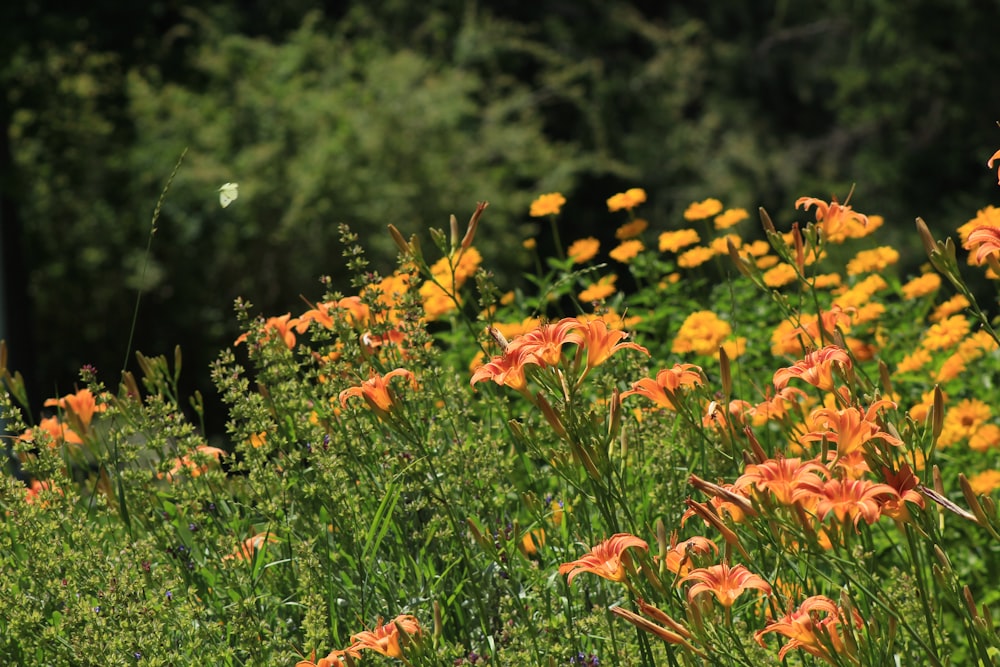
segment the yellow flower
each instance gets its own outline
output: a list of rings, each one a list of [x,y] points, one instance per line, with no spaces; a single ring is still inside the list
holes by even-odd
[[[888,246],[883,246],[873,249],[859,252],[847,265],[847,271],[848,275],[858,275],[864,273],[870,273],[880,271],[897,262],[899,258],[899,252]]]
[[[925,273],[902,286],[901,290],[904,298],[908,300],[916,299],[934,293],[940,288],[941,282],[940,276],[936,273]]]
[[[977,495],[981,494],[986,495],[990,494],[995,490],[1000,487],[1000,470],[989,470],[972,476],[968,480],[971,489]]]
[[[624,241],[618,246],[609,252],[609,256],[618,262],[627,263],[645,249],[644,245],[641,241],[633,239]]]
[[[853,325],[858,325],[879,319],[885,311],[884,303],[870,302],[857,307],[851,317],[851,321]]]
[[[680,249],[700,241],[700,237],[696,231],[692,229],[684,229],[675,231],[665,232],[659,236],[659,250],[662,252],[672,252],[677,253]]]
[[[970,306],[970,302],[962,294],[958,294],[937,306],[928,318],[932,322],[938,322]]]
[[[969,447],[975,451],[982,452],[988,451],[991,448],[1000,447],[1000,426],[993,424],[983,424],[972,436],[969,440]]]
[[[600,243],[595,237],[587,237],[576,241],[571,245],[567,251],[567,255],[577,264],[585,263],[594,257],[599,252]]]
[[[535,238],[525,239],[522,243],[523,247],[528,250],[532,250],[536,248],[537,242]]]
[[[742,239],[736,234],[728,234],[714,239],[710,244],[711,249],[717,254],[728,254],[728,242],[732,242],[733,246],[738,249],[742,246]]]
[[[642,203],[646,201],[647,196],[645,191],[641,188],[631,188],[625,192],[616,194],[607,200],[608,209],[611,212],[622,210],[630,210]]]
[[[947,447],[963,440],[971,438],[991,417],[991,410],[988,404],[978,399],[966,399],[947,410],[945,415],[941,434],[937,443],[939,447]]]
[[[741,251],[747,252],[750,256],[759,257],[767,255],[770,250],[770,246],[766,241],[760,240],[756,240],[741,246]]]
[[[822,289],[841,286],[842,281],[841,276],[837,273],[815,275],[812,279],[813,288]]]
[[[777,265],[780,261],[779,257],[772,255],[767,255],[757,258],[756,265],[760,270],[764,271]]]
[[[679,329],[671,349],[676,354],[691,352],[702,355],[715,355],[722,342],[731,335],[732,331],[730,324],[717,316],[714,312],[705,310],[693,313],[686,318]]]
[[[717,254],[710,248],[702,246],[697,246],[679,255],[677,262],[679,267],[684,268],[694,268],[704,263]]]
[[[888,286],[884,279],[880,276],[876,274],[872,274],[849,289],[839,293],[833,302],[843,309],[856,308],[861,306],[868,302],[875,292],[884,289]]]
[[[794,267],[786,263],[779,263],[764,273],[762,279],[767,286],[774,288],[780,287],[788,284],[796,280],[797,276]]]
[[[729,209],[716,217],[714,221],[715,229],[719,230],[731,227],[748,218],[749,216],[748,212],[742,208]]]
[[[744,354],[746,350],[747,340],[745,337],[737,337],[737,338],[725,341],[722,346],[730,360],[735,359]]]
[[[684,218],[689,221],[700,220],[716,215],[722,211],[723,205],[718,199],[710,198],[703,201],[690,204],[684,212]]]
[[[565,198],[561,193],[555,192],[541,195],[531,203],[529,215],[532,217],[543,217],[551,215],[558,215],[562,207],[566,202]]]
[[[922,349],[918,349],[913,352],[905,356],[901,362],[897,365],[896,372],[898,374],[913,372],[918,371],[931,362],[932,358],[929,351]]]
[[[935,324],[928,328],[924,335],[921,345],[925,349],[932,351],[945,349],[953,347],[968,334],[970,327],[968,319],[960,315],[955,315]]]
[[[648,223],[645,219],[637,218],[626,223],[619,227],[615,233],[615,238],[619,240],[624,240],[633,238],[639,235],[648,228]]]
[[[618,276],[613,274],[602,278],[596,283],[592,284],[578,295],[581,301],[586,302],[600,301],[614,294],[617,290],[615,284]]]
[[[960,355],[956,353],[947,358],[938,371],[934,378],[935,383],[944,383],[958,378],[966,369],[966,362]]]

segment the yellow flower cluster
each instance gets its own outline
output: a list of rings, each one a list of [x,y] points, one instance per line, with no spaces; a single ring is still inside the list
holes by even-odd
[[[693,353],[706,356],[715,355],[725,339],[731,335],[732,329],[729,323],[721,319],[712,311],[705,310],[695,312],[688,316],[682,324],[672,345],[671,350],[677,354]]]

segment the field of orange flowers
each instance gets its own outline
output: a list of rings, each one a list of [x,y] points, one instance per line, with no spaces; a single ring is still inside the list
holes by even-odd
[[[255,316],[249,303],[236,304],[245,332],[210,370],[230,414],[227,443],[203,440],[201,397],[178,394],[181,359],[138,355],[142,373],[108,389],[93,369],[82,368],[80,390],[47,402],[47,417],[32,419],[19,375],[4,367],[5,409],[17,471],[0,481],[0,653],[8,664],[182,665],[644,665],[994,665],[1000,663],[1000,640],[994,620],[1000,572],[1000,420],[991,410],[1000,368],[994,302],[980,306],[965,280],[1000,276],[1000,210],[986,206],[948,238],[935,240],[921,220],[913,227],[928,255],[919,275],[900,275],[898,251],[877,241],[883,218],[855,210],[855,202],[802,197],[790,207],[801,221],[779,230],[766,210],[751,213],[710,198],[690,205],[678,222],[645,219],[645,191],[636,187],[606,200],[617,246],[606,248],[595,237],[560,241],[561,193],[538,196],[528,213],[554,241],[555,257],[540,257],[533,237],[523,243],[538,270],[513,291],[502,292],[475,248],[477,230],[490,222],[486,203],[479,204],[464,229],[454,220],[429,249],[389,228],[400,252],[399,269],[386,277],[369,270],[357,237],[343,227],[344,257],[357,277],[351,295],[330,291],[295,314]]]

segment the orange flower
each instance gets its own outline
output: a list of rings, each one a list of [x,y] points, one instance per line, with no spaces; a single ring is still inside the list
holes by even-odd
[[[714,216],[722,211],[723,205],[718,199],[709,198],[699,202],[690,203],[683,215],[686,220],[692,221],[699,220]]]
[[[993,154],[989,160],[988,159],[987,166],[992,169],[994,161],[1000,159],[1000,150]],[[1000,184],[1000,170],[998,170],[998,184]]]
[[[883,466],[881,470],[881,476],[884,483],[896,490],[899,497],[887,500],[882,507],[881,513],[899,521],[905,521],[910,517],[905,502],[911,502],[922,508],[926,505],[923,495],[917,491],[920,480],[913,472],[908,463],[903,463],[897,472]]]
[[[341,650],[332,651],[332,652],[325,657],[315,661],[315,651],[313,651],[311,658],[307,660],[302,660],[296,663],[295,667],[344,667],[345,663],[341,659],[344,655],[349,653],[349,651]],[[351,653],[352,657],[359,657],[358,653]]]
[[[885,407],[893,409],[897,407],[894,402],[883,399],[875,402],[865,411],[853,406],[838,410],[824,407],[814,409],[809,422],[816,424],[823,424],[822,430],[810,432],[802,436],[802,441],[815,441],[824,440],[836,444],[836,458],[845,457],[862,452],[865,444],[876,438],[889,445],[900,446],[904,444],[900,439],[884,431],[875,421],[878,411]]]
[[[57,406],[61,409],[70,411],[79,421],[84,431],[88,430],[95,412],[105,412],[107,406],[103,404],[98,404],[92,392],[85,388],[73,394],[68,394],[58,399],[49,399],[45,401],[44,406]]]
[[[800,458],[786,458],[781,457],[756,464],[747,465],[743,473],[733,484],[738,491],[750,487],[769,492],[778,503],[785,505],[791,505],[796,501],[795,492],[802,487],[814,488],[822,485],[823,481],[818,472],[828,477],[829,473],[823,465],[815,461],[802,462]]]
[[[867,227],[869,223],[868,217],[852,210],[848,204],[841,205],[835,199],[829,203],[812,197],[802,197],[795,201],[795,209],[801,208],[807,210],[814,206],[816,223],[824,237],[831,242],[840,242],[849,236],[855,236],[857,227]]]
[[[677,396],[677,390],[683,387],[690,387],[703,384],[701,368],[693,364],[676,364],[672,369],[664,369],[658,372],[655,379],[643,378],[634,383],[631,389],[621,394],[621,400],[633,394],[644,395],[659,406],[673,411],[677,410],[675,400]]]
[[[62,422],[57,417],[53,416],[41,420],[37,428],[47,432],[50,438],[49,446],[54,448],[64,443],[78,445],[83,444],[83,441],[79,434]],[[19,439],[26,442],[34,442],[35,436],[34,429],[28,429],[18,437]]]
[[[832,513],[842,523],[849,519],[856,525],[862,518],[870,525],[879,519],[882,506],[886,501],[899,499],[899,493],[890,486],[859,479],[832,479],[819,484],[803,484],[794,495],[795,500],[814,494],[818,501],[815,514],[822,520]]]
[[[693,580],[698,582],[689,589],[687,593],[688,600],[692,601],[700,593],[709,592],[715,595],[719,602],[726,607],[731,607],[739,596],[749,587],[763,591],[767,595],[771,595],[771,587],[764,579],[748,570],[742,564],[731,567],[725,562],[714,566],[692,570],[689,574],[681,579],[680,583]]]
[[[184,455],[174,459],[174,464],[170,471],[157,474],[157,478],[173,481],[174,477],[182,473],[186,473],[191,477],[197,477],[206,472],[209,468],[210,463],[218,464],[221,458],[227,454],[224,450],[206,445],[197,445],[195,449],[194,456]],[[200,462],[200,459],[206,459],[207,463]]]
[[[234,552],[223,557],[223,560],[230,560],[234,559],[241,560],[252,560],[256,552],[263,549],[267,543],[275,543],[278,541],[275,535],[266,531],[255,534],[251,537],[244,540]]]
[[[511,352],[522,348],[535,359],[537,364],[541,366],[558,366],[562,361],[562,346],[568,343],[575,344],[581,344],[582,336],[577,330],[582,327],[581,322],[575,318],[565,318],[557,322],[545,324],[511,341],[507,348],[506,352]]]
[[[578,264],[585,263],[597,255],[600,247],[600,243],[595,237],[586,237],[588,238],[579,239],[570,245],[567,251],[567,255],[574,263]]]
[[[417,619],[411,615],[399,615],[390,622],[382,625],[382,618],[378,619],[376,628],[352,635],[351,639],[352,645],[346,650],[355,654],[361,650],[367,649],[384,656],[396,658],[403,658],[402,645],[405,645],[415,637],[419,638],[421,634],[421,628]]]
[[[296,340],[294,329],[299,323],[298,318],[291,318],[290,313],[287,313],[281,316],[268,318],[265,322],[263,330],[263,336],[266,341],[276,337],[280,338],[289,349],[295,348]],[[248,340],[248,334],[244,333],[233,342],[235,346]]]
[[[626,533],[618,533],[593,547],[589,553],[577,560],[561,564],[558,569],[560,575],[568,573],[567,581],[570,585],[574,577],[581,572],[589,572],[609,580],[617,582],[625,582],[630,556],[624,551],[632,546],[648,551],[648,544],[643,540],[633,535]]]
[[[566,201],[565,197],[561,193],[556,192],[541,195],[531,203],[529,214],[532,217],[543,217],[551,215],[558,215]]]
[[[789,367],[777,370],[773,377],[773,383],[776,389],[780,390],[786,387],[790,379],[797,377],[825,391],[833,390],[833,367],[835,363],[845,369],[851,367],[852,363],[847,353],[840,347],[831,345],[806,355],[804,359]]]
[[[665,555],[664,565],[668,571],[684,577],[691,570],[692,564],[692,558],[707,555],[713,553],[718,556],[719,548],[714,542],[702,536],[696,536],[672,545]]]
[[[646,192],[641,188],[632,188],[623,193],[619,193],[611,197],[607,201],[607,205],[610,212],[622,210],[630,210],[640,204],[645,202],[647,198]]]
[[[523,393],[527,391],[527,378],[525,372],[525,366],[530,364],[539,365],[538,360],[532,352],[523,346],[508,346],[507,350],[501,355],[495,356],[488,362],[482,365],[473,373],[470,384],[474,385],[483,380],[490,379],[500,386],[506,386]]]
[[[388,414],[396,404],[396,398],[388,384],[391,379],[398,376],[408,378],[415,389],[417,384],[413,373],[406,369],[398,368],[381,376],[373,372],[372,376],[360,385],[343,390],[338,396],[342,407],[346,407],[347,399],[353,396],[362,396],[371,409],[384,416]]]
[[[770,621],[764,629],[755,632],[754,638],[761,646],[765,646],[763,636],[768,633],[775,632],[792,639],[781,648],[778,657],[782,661],[788,652],[795,649],[801,649],[814,656],[833,662],[830,648],[839,653],[846,648],[837,630],[837,626],[843,622],[845,613],[836,603],[824,596],[814,596],[806,599],[796,610],[788,612],[782,619]],[[862,621],[855,610],[853,619],[856,627],[861,627]],[[822,618],[818,614],[826,614]]]
[[[632,342],[622,342],[628,337],[628,333],[618,330],[609,330],[605,320],[595,319],[581,324],[577,331],[581,348],[586,350],[588,369],[600,365],[616,352],[623,349],[633,349],[641,352],[649,356],[648,349]]]

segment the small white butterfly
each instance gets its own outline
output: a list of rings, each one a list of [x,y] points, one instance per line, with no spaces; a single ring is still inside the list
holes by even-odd
[[[227,182],[218,189],[219,193],[220,203],[223,208],[227,207],[238,198],[238,183]]]

